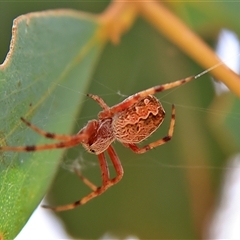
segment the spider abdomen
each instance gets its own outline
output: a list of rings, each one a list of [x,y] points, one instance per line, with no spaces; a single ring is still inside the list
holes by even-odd
[[[151,95],[149,95],[141,99],[130,107],[120,112],[113,117],[112,127],[115,138],[119,141],[125,143],[138,143],[142,141],[148,137],[160,126],[164,119],[165,112],[161,104],[158,99]]]

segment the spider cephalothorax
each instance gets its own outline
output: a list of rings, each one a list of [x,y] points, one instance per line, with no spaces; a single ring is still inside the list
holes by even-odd
[[[102,120],[94,120],[89,122],[85,128],[89,128],[87,127],[94,122],[96,126],[96,127],[89,135],[89,136],[88,140],[84,143],[82,142],[83,147],[89,152],[92,153],[97,154],[97,155],[105,151],[109,146],[115,139],[113,133],[112,123],[112,119],[104,119]],[[82,129],[79,133],[81,136],[81,134]]]

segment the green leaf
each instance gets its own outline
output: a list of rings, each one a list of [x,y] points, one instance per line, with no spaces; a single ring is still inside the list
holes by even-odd
[[[94,18],[76,11],[64,10],[32,13],[18,17],[14,22],[12,40],[10,50],[5,62],[0,67],[0,89],[1,93],[0,102],[1,116],[0,120],[1,124],[0,133],[1,145],[31,145],[46,142],[44,138],[33,132],[20,121],[20,116],[25,118],[44,130],[52,132],[70,134],[82,101],[85,96],[84,92],[88,86],[97,59],[103,47],[103,42],[99,39],[98,34],[100,27]],[[29,153],[1,152],[0,169],[0,239],[13,239],[24,225],[44,195],[52,180],[58,166],[62,151],[52,151]]]

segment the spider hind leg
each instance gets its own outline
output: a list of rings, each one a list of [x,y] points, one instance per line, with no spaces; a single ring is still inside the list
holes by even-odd
[[[171,140],[173,135],[175,123],[175,107],[176,106],[172,105],[172,111],[170,124],[168,132],[168,135],[160,139],[145,146],[141,147],[139,147],[135,144],[123,144],[128,147],[133,151],[136,153],[141,154],[146,152],[147,151],[156,147],[164,144]]]
[[[52,207],[44,205],[42,205],[42,207],[56,211],[63,211],[73,209],[77,207],[86,203],[92,199],[100,195],[105,192],[108,188],[114,185],[120,181],[123,175],[123,171],[121,163],[117,155],[114,150],[110,145],[107,150],[114,167],[117,174],[113,179],[110,179],[108,167],[106,159],[104,155],[104,153],[99,154],[98,157],[102,174],[102,186],[98,187],[97,187],[84,177],[80,174],[81,175],[79,177],[83,180],[86,185],[90,187],[93,191],[89,194],[81,199],[70,204],[56,207]]]

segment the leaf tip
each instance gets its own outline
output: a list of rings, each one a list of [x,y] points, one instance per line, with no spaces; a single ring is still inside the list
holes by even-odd
[[[93,21],[94,19],[93,15],[81,12],[76,10],[66,9],[57,9],[53,10],[49,10],[37,12],[32,12],[22,15],[19,16],[13,20],[12,33],[9,49],[5,59],[1,65],[0,63],[0,70],[4,70],[9,64],[11,61],[12,56],[16,45],[18,31],[18,27],[20,23],[25,21],[26,27],[28,27],[32,18],[36,18],[50,16],[71,16],[77,18],[85,18]]]
[[[19,22],[23,20],[25,15],[22,15],[18,17],[13,20],[12,30],[12,34],[10,43],[9,50],[3,63],[1,64],[0,65],[0,69],[2,69],[2,71],[5,67],[6,68],[10,61],[12,54],[13,53],[16,40],[17,36],[17,27],[19,23]]]

